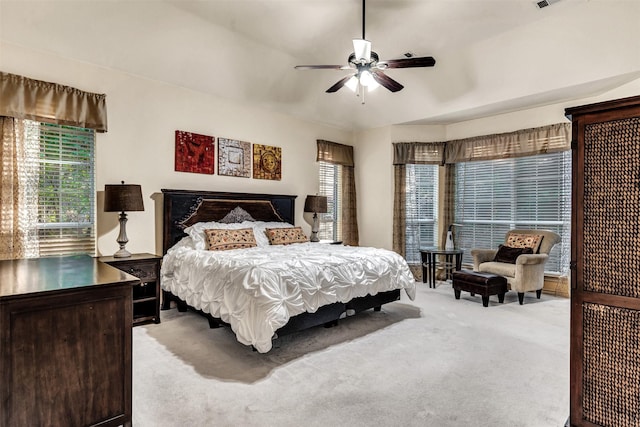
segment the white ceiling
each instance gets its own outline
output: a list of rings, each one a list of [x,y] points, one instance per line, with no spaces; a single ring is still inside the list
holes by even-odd
[[[0,38],[12,43],[154,79],[346,129],[359,129],[404,123],[421,124],[453,122],[593,95],[638,78],[640,70],[640,49],[637,41],[622,43],[623,52],[576,75],[570,64],[573,55],[584,57],[584,40],[595,53],[610,47],[610,41],[590,43],[589,20],[604,19],[602,10],[625,21],[619,32],[640,24],[640,8],[635,0],[597,0],[564,0],[540,10],[532,0],[369,0],[366,4],[366,36],[382,59],[398,59],[408,52],[416,56],[435,56],[437,63],[433,68],[387,70],[387,74],[404,85],[405,89],[394,94],[380,88],[368,96],[364,106],[346,87],[331,95],[323,92],[347,72],[326,70],[301,71],[292,69],[297,64],[345,64],[352,50],[351,39],[361,37],[362,9],[361,0],[137,0],[133,1],[95,0],[24,1],[0,0]]]

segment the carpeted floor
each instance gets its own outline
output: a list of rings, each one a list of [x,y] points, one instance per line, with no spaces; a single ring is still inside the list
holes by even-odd
[[[516,293],[508,293],[503,305],[493,296],[488,308],[483,308],[480,297],[463,293],[461,300],[455,300],[450,284],[440,283],[436,290],[420,283],[415,301],[409,301],[404,294],[402,300],[385,306],[381,312],[368,311],[342,321],[334,328],[316,328],[279,339],[268,354],[260,354],[238,343],[229,328],[210,330],[205,319],[193,313],[179,313],[174,309],[162,312],[162,324],[136,327],[133,332],[133,427],[190,426],[422,426],[561,427],[567,419],[569,408],[569,300],[545,295],[538,301],[533,293],[526,296],[524,306],[518,305]]]

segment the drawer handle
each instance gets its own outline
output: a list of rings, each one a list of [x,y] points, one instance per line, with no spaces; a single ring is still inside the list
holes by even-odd
[[[128,269],[128,273],[133,275],[137,277],[142,277],[145,275],[145,271],[137,268],[132,267]]]

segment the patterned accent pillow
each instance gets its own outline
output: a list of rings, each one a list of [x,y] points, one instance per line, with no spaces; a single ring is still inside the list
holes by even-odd
[[[532,254],[533,252],[532,248],[527,247],[523,248],[513,248],[508,246],[500,245],[493,261],[498,262],[515,264],[518,257],[523,254]]]
[[[543,236],[539,234],[529,234],[513,233],[509,233],[507,237],[506,246],[513,248],[531,248],[534,254],[538,252]]]
[[[285,245],[295,243],[303,243],[308,242],[308,238],[303,231],[301,227],[289,227],[287,228],[266,228],[265,231],[271,245]]]
[[[242,229],[206,229],[205,233],[207,240],[209,250],[225,250],[249,248],[257,246],[252,227]]]
[[[244,221],[255,221],[253,217],[245,210],[238,206],[225,215],[219,222],[227,224],[232,223],[240,223]]]

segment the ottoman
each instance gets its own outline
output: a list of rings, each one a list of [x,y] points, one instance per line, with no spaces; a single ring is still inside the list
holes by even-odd
[[[459,300],[461,291],[465,291],[470,292],[472,296],[477,293],[482,296],[483,306],[488,308],[489,296],[494,295],[498,295],[499,302],[503,304],[505,293],[508,291],[506,278],[495,274],[472,271],[468,270],[453,271],[452,283],[454,290],[455,298]]]

